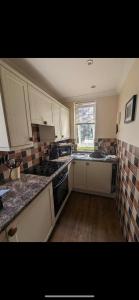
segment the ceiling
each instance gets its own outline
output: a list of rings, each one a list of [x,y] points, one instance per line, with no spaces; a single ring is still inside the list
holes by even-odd
[[[94,58],[92,65],[88,66],[87,61],[88,58],[18,58],[12,59],[15,64],[27,74],[34,78],[43,85],[43,87],[59,98],[64,101],[77,101],[83,99],[91,100],[98,97],[115,95],[118,94],[126,78],[131,67],[135,60],[135,58]],[[96,84],[96,88],[92,89],[91,86]]]

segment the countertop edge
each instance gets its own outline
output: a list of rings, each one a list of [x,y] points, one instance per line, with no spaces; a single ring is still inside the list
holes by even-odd
[[[47,176],[48,181],[46,183],[33,197],[33,198],[30,199],[28,203],[24,203],[26,204],[18,210],[12,218],[11,216],[11,219],[6,222],[5,223],[5,224],[0,227],[0,233],[4,231],[9,225],[10,223],[14,221],[17,216],[20,215],[20,214],[24,209],[28,207],[33,200],[35,200],[36,197],[46,188],[59,173],[74,159],[72,158],[71,158],[66,161],[65,162],[52,176],[48,177]],[[33,176],[40,177],[42,176],[35,175]],[[23,174],[26,176],[28,175]]]

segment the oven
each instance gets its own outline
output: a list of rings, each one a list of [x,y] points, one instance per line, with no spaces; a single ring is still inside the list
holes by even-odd
[[[57,215],[65,199],[68,194],[69,190],[68,183],[68,166],[67,166],[52,180],[53,192],[54,202],[54,206],[55,216]]]

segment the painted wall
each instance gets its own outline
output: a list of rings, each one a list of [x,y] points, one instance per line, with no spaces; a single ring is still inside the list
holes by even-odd
[[[115,138],[116,136],[116,121],[117,113],[118,97],[116,96],[110,96],[106,97],[103,97],[96,99],[96,138]],[[75,138],[75,134],[74,125],[75,121],[74,120],[74,102],[68,102],[67,105],[70,109],[70,118],[71,134],[71,138]]]
[[[119,127],[119,132],[116,137],[120,140],[124,141],[135,146],[139,147],[139,132],[138,134],[139,128],[139,103],[138,105],[139,100],[137,96],[137,105],[136,116],[135,121],[132,122],[127,124],[124,124],[125,109],[125,105],[131,97],[135,94],[139,95],[139,58],[137,58],[134,63],[130,71],[121,91],[120,95],[118,99],[118,112],[121,112],[121,121]]]
[[[128,124],[124,123],[125,111],[125,105],[131,97],[135,94],[139,95],[139,59],[136,59],[129,73],[120,93],[118,101],[118,112],[121,112],[121,120],[119,126],[119,131],[117,135],[118,143],[117,153],[119,157],[119,161],[118,176],[117,205],[120,218],[120,222],[125,239],[130,242],[139,242],[139,132],[139,109],[138,96],[137,99],[136,116],[134,121]]]
[[[108,96],[110,97],[105,97],[96,99],[96,138],[115,138],[116,136],[116,121],[117,113],[118,97],[116,96]]]

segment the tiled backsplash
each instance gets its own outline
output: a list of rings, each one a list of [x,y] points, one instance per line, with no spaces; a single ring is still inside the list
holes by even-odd
[[[36,164],[39,163],[39,160],[42,156],[43,158],[44,153],[48,148],[48,143],[45,142],[45,143],[40,142],[39,129],[40,128],[36,125],[33,125],[32,128],[33,138],[34,146],[30,148],[22,150],[20,150],[9,152],[0,152],[0,157],[4,156],[7,154],[9,154],[9,158],[20,158],[22,159],[21,170],[22,171],[26,168],[31,167],[31,166]],[[0,181],[9,177],[9,169],[3,164],[1,165],[0,166]]]
[[[44,157],[44,153],[48,150],[49,146],[50,143],[46,142],[40,142],[39,127],[38,125],[32,125],[32,130],[34,146],[30,148],[22,150],[20,150],[9,152],[0,152],[0,158],[6,156],[4,155],[8,154],[10,159],[13,158],[18,158],[22,159],[21,170],[21,172],[25,169],[30,167],[39,163],[40,159]],[[1,166],[0,164],[0,182],[5,179],[8,179],[9,175],[9,169],[4,165],[6,164],[2,164]],[[73,139],[69,139],[69,140],[63,142],[70,142],[74,144],[74,140]]]
[[[122,228],[123,234],[126,240],[130,242],[133,241],[139,242],[139,148],[119,140],[117,142],[117,153],[119,157],[119,161],[117,181],[117,199],[116,199],[118,211],[119,213],[121,226]]]
[[[117,144],[116,139],[109,138],[105,139],[107,138],[98,138],[97,140],[96,138],[95,145],[98,149],[99,150],[104,151],[108,154],[112,154],[112,155],[116,154],[116,152]]]

